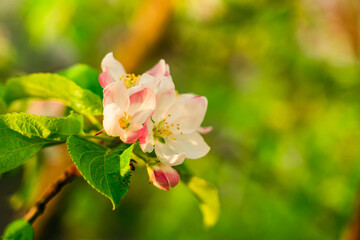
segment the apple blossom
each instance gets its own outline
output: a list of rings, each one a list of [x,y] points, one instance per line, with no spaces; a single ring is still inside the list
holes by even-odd
[[[109,84],[115,82],[119,82],[123,83],[128,90],[130,95],[143,89],[148,88],[152,90],[156,94],[159,92],[168,90],[175,89],[170,73],[169,67],[163,59],[162,59],[152,68],[143,74],[139,75],[131,74],[127,73],[121,63],[115,59],[112,52],[106,55],[102,61],[101,66],[103,72],[99,75],[99,79],[100,85],[104,88]]]
[[[190,94],[176,94],[175,87],[171,77],[169,67],[164,60],[160,60],[153,68],[141,75],[127,74],[121,63],[114,58],[113,53],[108,53],[104,58],[101,65],[103,71],[99,77],[99,81],[104,90],[104,128],[108,135],[115,136],[119,136],[124,142],[134,142],[138,139],[142,150],[145,152],[152,152],[155,148],[155,153],[160,161],[167,166],[173,166],[181,164],[185,158],[195,159],[206,155],[210,149],[200,134],[204,134],[210,132],[212,128],[202,128],[201,125],[205,115],[207,106],[207,98]],[[135,111],[143,112],[143,109],[134,110],[131,103],[131,97],[134,95],[142,95],[145,89],[147,97],[143,97],[141,101],[152,101],[148,103],[143,102],[140,106],[149,108],[142,114],[144,118],[134,120],[133,116],[129,112],[135,113]],[[117,99],[109,101],[107,95],[111,96],[114,92]],[[125,102],[128,97],[130,104],[120,103],[115,104],[115,102]],[[154,108],[155,100],[152,99],[156,97],[156,109]]]
[[[153,183],[153,185],[160,189],[165,190],[170,190],[170,187],[174,187],[179,183],[180,177],[177,171],[170,166],[160,162],[159,164],[147,166],[147,169],[149,177],[149,183]]]
[[[119,82],[114,82],[107,85],[104,89],[104,98],[103,102],[104,108],[104,115],[103,126],[106,133],[110,136],[119,136],[121,140],[127,143],[134,143],[139,137],[143,135],[146,129],[143,125],[152,115],[156,106],[156,98],[154,94],[150,89],[146,88],[133,94],[129,95],[127,90],[123,84]]]
[[[141,147],[144,152],[152,152],[155,147],[155,152],[160,161],[171,166],[179,165],[183,162],[185,158],[196,159],[202,157],[207,154],[210,149],[198,131],[206,113],[207,104],[207,100],[205,97],[197,96],[190,94],[183,94],[176,96],[175,92],[167,91],[158,96],[158,100],[157,107],[151,119],[147,121],[145,135],[140,138],[139,141]]]

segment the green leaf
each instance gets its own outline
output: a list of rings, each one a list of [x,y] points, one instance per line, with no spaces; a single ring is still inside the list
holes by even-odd
[[[88,90],[82,88],[72,81],[64,77],[57,74],[43,73],[38,73],[25,76],[13,78],[9,79],[6,85],[4,97],[5,102],[9,104],[13,101],[18,99],[29,98],[52,99],[62,101],[66,105],[78,112],[85,115],[102,115],[102,102],[100,97]]]
[[[72,114],[67,117],[61,118],[53,118],[23,113],[10,113],[0,116],[0,173],[8,171],[22,164],[31,157],[39,150],[48,144],[56,144],[64,142],[69,135],[78,134],[82,132],[83,124],[82,116],[77,114]]]
[[[67,78],[73,81],[79,86],[85,89],[87,89],[93,92],[102,98],[103,96],[103,89],[99,83],[98,76],[99,78],[99,72],[97,71],[91,67],[85,64],[77,64],[59,72],[58,73],[58,74]]]
[[[44,139],[54,140],[59,141],[65,141],[68,136],[82,133],[83,129],[83,116],[76,114],[71,114],[67,117],[59,118],[48,117],[23,113],[8,113],[0,116],[0,121],[8,128],[19,133],[24,136],[31,138],[34,137],[38,137]]]
[[[4,234],[3,239],[6,240],[32,240],[34,236],[34,231],[30,223],[23,219],[18,219],[9,224],[6,228]]]
[[[86,181],[96,190],[111,200],[114,209],[119,205],[122,199],[127,193],[130,181],[131,173],[130,166],[129,168],[131,154],[133,149],[133,145],[124,150],[117,150],[113,151],[105,147],[81,138],[76,136],[70,136],[67,141],[68,149],[73,161]]]
[[[29,138],[22,135],[21,134],[10,129],[5,125],[3,121],[0,120],[0,173],[8,171],[23,164],[26,160],[30,158],[39,150],[43,147],[51,141],[39,138]]]
[[[184,165],[175,167],[181,176],[181,180],[185,183],[191,192],[196,196],[199,201],[199,206],[201,211],[203,215],[203,219],[205,227],[209,228],[214,226],[218,220],[220,212],[220,202],[219,197],[218,190],[215,186],[200,178],[191,174]]]

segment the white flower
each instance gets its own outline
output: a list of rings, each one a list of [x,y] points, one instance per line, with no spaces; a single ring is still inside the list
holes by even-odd
[[[143,152],[152,152],[155,147],[155,152],[160,161],[171,166],[179,165],[183,162],[185,158],[196,159],[202,157],[208,153],[210,149],[198,131],[206,113],[207,105],[207,100],[205,97],[197,96],[190,94],[182,94],[177,97],[173,91],[165,91],[157,95],[157,107],[152,117],[145,125],[147,129],[147,134],[138,139]]]
[[[99,75],[99,79],[100,85],[104,88],[109,84],[115,82],[120,82],[128,89],[129,95],[147,88],[151,89],[155,94],[164,91],[175,89],[175,87],[171,77],[169,67],[163,59],[162,59],[152,68],[143,74],[139,75],[131,74],[127,73],[121,63],[115,59],[112,52],[106,55],[102,61],[101,66],[103,72]]]
[[[146,88],[129,96],[128,91],[121,82],[114,82],[107,85],[104,89],[104,98],[103,102],[104,108],[104,115],[103,126],[106,133],[110,136],[119,136],[121,140],[127,143],[133,143],[146,132],[146,128],[143,125],[151,116],[155,110],[156,106],[156,98],[154,94],[150,89]]]
[[[104,58],[101,65],[103,71],[99,77],[99,81],[104,90],[104,128],[107,134],[111,136],[119,136],[124,142],[131,143],[139,139],[139,144],[144,152],[152,152],[155,148],[155,152],[159,160],[167,167],[178,165],[182,163],[185,158],[195,159],[203,156],[207,154],[210,148],[205,142],[199,132],[204,133],[211,131],[211,128],[202,128],[200,127],[205,115],[207,106],[207,98],[190,94],[182,94],[178,96],[175,93],[175,87],[171,77],[169,67],[164,60],[160,60],[155,66],[142,75],[127,74],[123,66],[114,57],[112,53],[108,53]]]

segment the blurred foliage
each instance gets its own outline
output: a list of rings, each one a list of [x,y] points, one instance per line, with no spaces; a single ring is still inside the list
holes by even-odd
[[[205,123],[214,127],[213,132],[204,137],[212,148],[210,155],[198,160],[187,160],[188,166],[194,173],[219,187],[221,210],[219,221],[212,229],[204,230],[195,197],[181,184],[169,192],[163,192],[147,184],[145,168],[137,168],[131,183],[130,190],[119,209],[113,213],[105,200],[80,180],[66,192],[63,203],[43,236],[44,239],[60,238],[67,239],[91,238],[124,239],[338,239],[344,236],[347,227],[354,214],[360,179],[360,127],[359,62],[356,51],[359,44],[344,26],[350,26],[346,21],[342,26],[328,19],[342,19],[337,11],[351,11],[322,1],[218,0],[174,1],[174,14],[160,43],[151,52],[139,68],[141,73],[163,57],[170,64],[172,76],[179,92],[191,92],[208,97],[209,105]],[[145,4],[145,0],[127,1],[1,0],[0,5],[0,75],[2,79],[21,73],[57,71],[78,62],[85,63],[99,69],[102,57],[116,45],[125,39],[136,12]],[[11,216],[7,209],[8,216],[1,215],[2,228]],[[6,182],[12,175],[6,174],[0,181]],[[343,4],[356,1],[332,1]]]

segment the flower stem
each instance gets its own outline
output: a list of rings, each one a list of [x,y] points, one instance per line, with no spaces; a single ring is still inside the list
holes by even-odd
[[[146,159],[139,155],[133,152],[131,158],[137,161],[141,161],[145,163],[146,164],[147,163]]]
[[[38,200],[36,204],[29,210],[23,218],[27,221],[32,224],[45,210],[46,206],[50,201],[52,199],[59,193],[64,186],[74,180],[75,178],[76,177],[80,175],[80,173],[77,168],[73,163],[59,178],[57,181],[48,188],[40,200]]]
[[[148,165],[148,164],[152,165],[158,163],[159,161],[156,157],[149,155],[151,154],[145,153],[141,150],[141,149],[138,144],[136,144],[133,151],[132,156],[133,157],[136,159],[142,160],[144,163]]]

